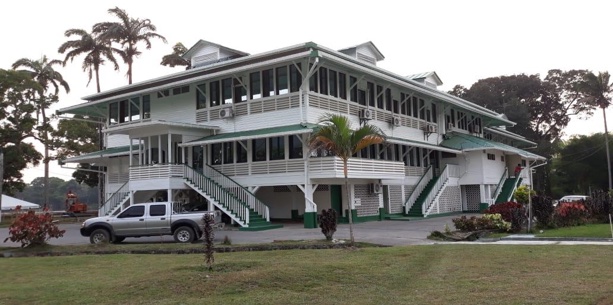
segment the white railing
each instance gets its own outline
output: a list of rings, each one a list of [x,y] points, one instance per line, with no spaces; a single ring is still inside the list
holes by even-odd
[[[130,183],[126,182],[114,193],[109,197],[99,209],[98,214],[100,216],[105,216],[109,214],[128,197],[130,193],[129,190],[129,184]]]
[[[277,160],[247,163],[240,163],[216,165],[211,166],[225,175],[234,176],[264,174],[287,173],[304,172],[304,159],[290,159],[288,160]]]
[[[405,174],[405,167],[403,162],[380,160],[357,158],[350,158],[347,163],[348,171],[348,176],[355,178],[404,178]],[[343,164],[342,158],[335,157],[321,157],[309,159],[309,176],[312,178],[339,178],[344,177]]]
[[[285,94],[257,99],[253,100],[226,105],[217,106],[210,108],[201,109],[196,111],[196,122],[199,123],[222,119],[219,115],[219,111],[228,107],[232,107],[234,115],[238,116],[255,114],[300,107],[299,95],[298,91],[293,93]]]
[[[506,180],[508,176],[508,168],[505,167],[497,186],[493,194],[493,196],[491,196],[491,203],[487,199],[486,201],[490,206],[494,204],[496,200],[503,188],[504,183]]]
[[[405,166],[405,176],[423,176],[427,169],[427,167]]]
[[[423,191],[426,186],[432,178],[433,176],[433,167],[429,166],[426,171],[425,173],[420,179],[409,197],[406,201],[404,207],[405,205],[405,213],[408,213],[412,206]]]
[[[401,125],[402,126],[418,129],[424,129],[426,125],[431,124],[424,120],[401,114],[395,114],[390,111],[366,106],[346,100],[312,92],[309,92],[309,106],[344,114],[358,116],[360,111],[360,110],[368,108],[373,111],[373,119],[379,121],[389,123],[393,116],[399,117]]]
[[[123,172],[121,173],[107,173],[108,179],[108,183],[111,184],[122,184],[128,181],[129,181],[129,172]]]
[[[152,165],[142,165],[134,166],[130,167],[129,173],[131,181],[137,180],[160,179],[166,179],[174,177],[183,178],[183,165],[179,164],[154,164]]]
[[[443,190],[449,179],[449,165],[446,165],[440,175],[436,179],[436,181],[433,187],[427,196],[422,207],[422,213],[424,217],[428,216],[433,208],[436,207],[438,210],[438,199],[442,193]]]
[[[184,178],[187,179],[188,184],[191,183],[199,193],[209,200],[228,215],[241,226],[246,226],[248,223],[249,213],[249,209],[247,205],[233,194],[228,191],[223,187],[213,180],[192,168],[188,166],[184,166]]]

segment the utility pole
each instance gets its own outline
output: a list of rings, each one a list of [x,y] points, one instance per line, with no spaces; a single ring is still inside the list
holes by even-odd
[[[608,130],[607,125],[605,108],[603,106],[602,110],[603,110],[604,123],[605,133],[604,135],[605,139],[606,157],[607,161],[608,179],[608,191],[612,191],[610,190],[613,189],[612,175],[611,168],[610,155],[609,151],[608,134]]]

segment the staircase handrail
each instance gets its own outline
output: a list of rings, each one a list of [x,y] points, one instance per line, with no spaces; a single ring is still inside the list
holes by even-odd
[[[252,193],[244,187],[220,171],[209,165],[205,164],[206,167],[203,168],[203,175],[215,181],[245,204],[256,212],[268,221],[270,221],[270,215],[268,206],[267,206]],[[194,169],[186,164],[187,167]]]
[[[422,206],[422,213],[425,217],[430,209],[431,205],[435,202],[436,197],[439,193],[449,178],[449,168],[446,164],[444,168],[439,176],[435,178],[435,182],[432,188],[426,197]]]
[[[120,204],[122,199],[124,199],[127,194],[129,194],[129,181],[126,181],[123,185],[106,200],[103,205],[99,208],[98,213],[99,216],[103,216],[105,215],[113,209],[119,204]]]
[[[246,203],[242,201],[234,194],[230,192],[217,182],[206,176],[199,171],[187,165],[184,168],[183,176],[199,189],[196,191],[202,192],[207,196],[211,197],[211,199],[216,200],[221,210],[223,210],[229,214],[231,218],[241,225],[248,225],[249,207]]]
[[[418,182],[410,195],[405,202],[404,206],[405,208],[405,213],[409,213],[408,212],[411,207],[409,206],[410,202],[412,205],[417,199],[428,183],[432,178],[433,176],[433,169],[432,165],[428,166],[428,167],[425,172],[420,178]]]
[[[494,192],[492,198],[495,202],[495,200],[499,195],[502,190],[504,183],[504,182],[507,177],[508,173],[508,168],[505,167],[505,168],[501,177],[499,180],[497,187]]]

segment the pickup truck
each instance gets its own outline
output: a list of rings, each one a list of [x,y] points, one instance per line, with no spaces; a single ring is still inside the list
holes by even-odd
[[[175,241],[181,243],[190,243],[198,239],[202,235],[204,226],[203,217],[206,213],[211,214],[214,218],[216,226],[221,224],[221,211],[193,212],[186,212],[181,209],[181,205],[177,203],[167,202],[151,202],[132,205],[117,215],[91,218],[84,221],[80,230],[81,235],[89,238],[92,244],[108,243],[109,242],[118,243],[123,241],[127,237],[136,237],[169,235],[173,235]]]

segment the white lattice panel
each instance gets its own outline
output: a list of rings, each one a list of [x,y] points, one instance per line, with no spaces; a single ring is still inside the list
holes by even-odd
[[[404,201],[403,194],[402,185],[390,185],[389,187],[388,185],[389,193],[389,213],[391,214],[402,213],[403,211],[403,205]]]
[[[355,188],[355,199],[359,198],[361,201],[361,206],[356,206],[357,213],[358,217],[367,216],[379,215],[379,194],[371,194],[369,190],[369,185],[355,185],[354,190]]]
[[[443,213],[458,212],[462,211],[461,189],[460,186],[447,186],[441,195],[439,199],[439,209],[438,213]]]

